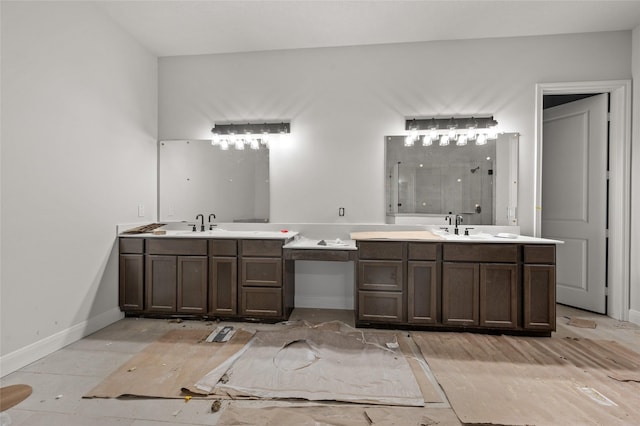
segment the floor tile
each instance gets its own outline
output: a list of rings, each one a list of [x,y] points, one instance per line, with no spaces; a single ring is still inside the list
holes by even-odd
[[[80,350],[64,348],[23,368],[22,371],[26,372],[82,376],[95,376],[104,377],[112,372],[134,355],[130,353],[115,352],[108,350],[99,351],[93,350]]]

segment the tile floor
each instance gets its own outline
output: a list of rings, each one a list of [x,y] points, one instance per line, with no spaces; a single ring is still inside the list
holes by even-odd
[[[1,386],[24,383],[33,387],[33,394],[24,401],[3,414],[3,419],[13,426],[87,426],[119,425],[126,426],[215,425],[227,402],[223,402],[223,409],[217,413],[210,412],[211,401],[191,399],[187,404],[184,400],[132,399],[82,399],[82,395],[90,390],[124,362],[169,330],[178,328],[211,329],[216,324],[205,321],[185,321],[181,323],[170,322],[166,320],[126,318],[103,329],[1,379]],[[558,305],[557,312],[557,331],[552,338],[571,336],[598,339],[615,340],[636,352],[640,352],[640,326],[615,320],[608,317]],[[315,323],[333,320],[340,320],[350,325],[354,324],[353,311],[295,309],[290,320],[302,319]],[[447,419],[438,424],[458,424],[447,403],[439,403],[425,408],[434,419]],[[566,325],[570,316],[596,320],[597,329],[578,328]],[[268,401],[237,401],[233,404],[250,407],[260,407],[275,404]],[[259,330],[275,327],[269,324],[242,323],[243,327]]]

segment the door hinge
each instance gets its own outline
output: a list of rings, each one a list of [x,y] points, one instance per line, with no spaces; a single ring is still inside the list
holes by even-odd
[[[605,238],[609,238],[609,229],[605,229]]]
[[[609,111],[607,114],[607,121],[611,121],[611,114]]]
[[[607,286],[605,286],[604,291],[604,295],[607,296],[609,295],[609,287]]]

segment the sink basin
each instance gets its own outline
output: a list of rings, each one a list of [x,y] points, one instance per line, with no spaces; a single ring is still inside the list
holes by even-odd
[[[293,237],[298,233],[294,232],[285,233],[278,231],[265,231],[249,230],[245,231],[237,230],[227,230],[219,228],[214,228],[216,229],[203,231],[181,230],[170,230],[166,231],[166,236],[175,236],[201,238],[211,237],[230,238],[259,238],[276,239]]]
[[[437,235],[442,236],[445,240],[454,241],[459,241],[482,240],[489,240],[494,239],[494,235],[482,233],[477,234],[465,235],[460,235],[444,233],[438,233]]]

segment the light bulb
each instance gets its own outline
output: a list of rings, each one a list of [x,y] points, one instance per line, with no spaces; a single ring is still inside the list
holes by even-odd
[[[476,137],[476,132],[475,128],[469,128],[467,134],[468,141],[469,140],[474,140]]]
[[[236,138],[235,146],[236,150],[244,150],[244,140],[240,138],[238,138],[237,140]]]
[[[438,134],[437,130],[433,129],[432,131],[431,129],[430,136],[431,140],[434,141],[438,138]]]
[[[476,145],[484,145],[487,143],[486,139],[486,135],[484,134],[478,134],[476,141]]]
[[[449,136],[447,135],[442,135],[440,138],[439,145],[442,146],[448,146],[449,144]]]
[[[220,149],[223,150],[228,150],[229,148],[229,144],[227,139],[221,139],[219,143]]]
[[[412,135],[409,135],[405,137],[404,146],[408,147],[413,146],[415,141]]]
[[[431,146],[432,144],[432,140],[430,136],[428,135],[424,135],[423,138],[422,145],[425,146]]]
[[[467,136],[465,135],[459,135],[458,139],[456,143],[457,146],[463,146],[467,145]]]
[[[252,137],[250,140],[250,148],[256,150],[257,150],[260,148],[260,144],[257,138],[256,137]]]

